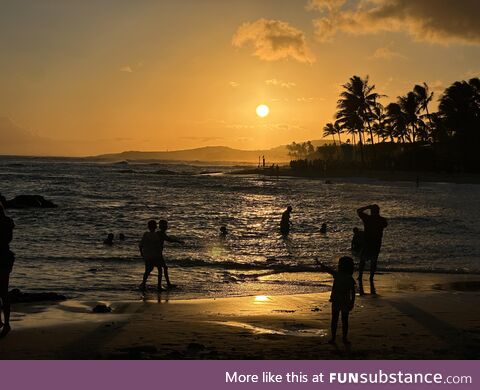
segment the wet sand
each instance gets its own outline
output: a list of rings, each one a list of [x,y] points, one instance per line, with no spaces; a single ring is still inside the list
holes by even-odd
[[[146,295],[145,300],[109,303],[114,310],[110,314],[94,314],[91,310],[98,302],[67,301],[56,304],[18,304],[14,306],[12,332],[0,342],[0,358],[5,359],[478,359],[480,355],[480,275],[459,275],[404,273],[378,275],[376,285],[379,295],[358,296],[350,321],[351,347],[344,346],[339,336],[337,345],[328,345],[330,314],[329,293],[282,296],[259,296],[211,299],[175,300],[175,292]]]

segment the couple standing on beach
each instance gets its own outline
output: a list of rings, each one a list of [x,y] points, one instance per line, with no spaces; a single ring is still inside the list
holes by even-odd
[[[155,220],[150,220],[147,224],[148,230],[143,236],[139,244],[140,253],[145,262],[145,270],[142,282],[140,285],[140,289],[144,291],[146,288],[146,283],[149,276],[155,267],[158,269],[158,291],[164,291],[161,286],[162,278],[162,270],[164,274],[167,284],[167,288],[175,287],[170,281],[168,273],[168,268],[164,259],[163,254],[164,245],[165,241],[172,242],[183,243],[183,241],[170,237],[166,233],[168,226],[168,222],[165,220],[160,220],[158,224],[159,229],[157,232],[157,224]]]

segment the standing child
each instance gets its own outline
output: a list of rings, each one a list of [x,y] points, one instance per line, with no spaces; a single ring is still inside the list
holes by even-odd
[[[337,327],[340,314],[342,318],[342,331],[344,344],[350,344],[348,337],[348,324],[350,311],[353,310],[355,299],[355,282],[353,278],[354,266],[354,262],[352,258],[348,257],[343,257],[339,259],[338,266],[338,270],[336,271],[329,267],[322,264],[317,261],[323,271],[330,273],[334,278],[330,299],[332,303],[331,336],[329,343],[334,344],[336,339]]]

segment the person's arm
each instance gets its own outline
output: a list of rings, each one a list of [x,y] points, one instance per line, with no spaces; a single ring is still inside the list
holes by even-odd
[[[316,263],[319,267],[322,272],[325,272],[331,274],[332,276],[336,276],[335,275],[337,271],[336,271],[332,268],[322,263],[316,258],[315,261]]]
[[[355,286],[355,282],[352,278],[352,284],[350,294],[351,292],[350,307],[350,311],[353,310],[355,302],[356,292]]]
[[[171,237],[165,234],[164,238],[165,240],[166,241],[175,243],[184,244],[184,241],[183,240]]]
[[[139,245],[138,245],[141,256],[143,257],[143,250],[145,238],[145,235],[144,235],[139,243]]]
[[[371,209],[372,207],[372,205],[367,205],[369,206],[360,207],[362,208],[357,209],[357,214],[361,217],[363,216],[361,215],[366,215],[365,211]]]

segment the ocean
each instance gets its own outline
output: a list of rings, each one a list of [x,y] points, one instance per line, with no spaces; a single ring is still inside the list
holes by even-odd
[[[16,225],[12,250],[17,254],[10,287],[32,292],[54,291],[72,298],[99,300],[121,300],[140,299],[138,288],[143,272],[143,260],[139,257],[138,244],[149,219],[167,219],[170,225],[169,234],[184,240],[185,244],[166,244],[165,255],[172,281],[179,287],[168,294],[173,299],[188,298],[283,294],[325,291],[329,278],[315,270],[314,257],[333,266],[340,255],[349,255],[353,226],[362,227],[355,210],[366,204],[378,203],[389,223],[379,261],[379,270],[386,272],[404,271],[480,273],[480,186],[472,184],[422,183],[418,189],[414,183],[352,178],[334,180],[328,185],[322,180],[298,178],[278,178],[228,174],[238,167],[180,163],[102,163],[79,159],[0,157],[0,192],[8,199],[20,194],[39,194],[58,204],[59,208],[8,210]],[[279,235],[279,222],[282,212],[289,203],[293,207],[291,236],[286,240]],[[104,246],[103,241],[109,232],[116,234],[113,247]],[[218,230],[224,224],[230,232],[225,240],[219,239]],[[328,227],[327,234],[320,234],[320,225],[325,222]],[[156,271],[148,282],[153,287],[156,283]],[[117,239],[121,232],[126,236],[125,242]]]

